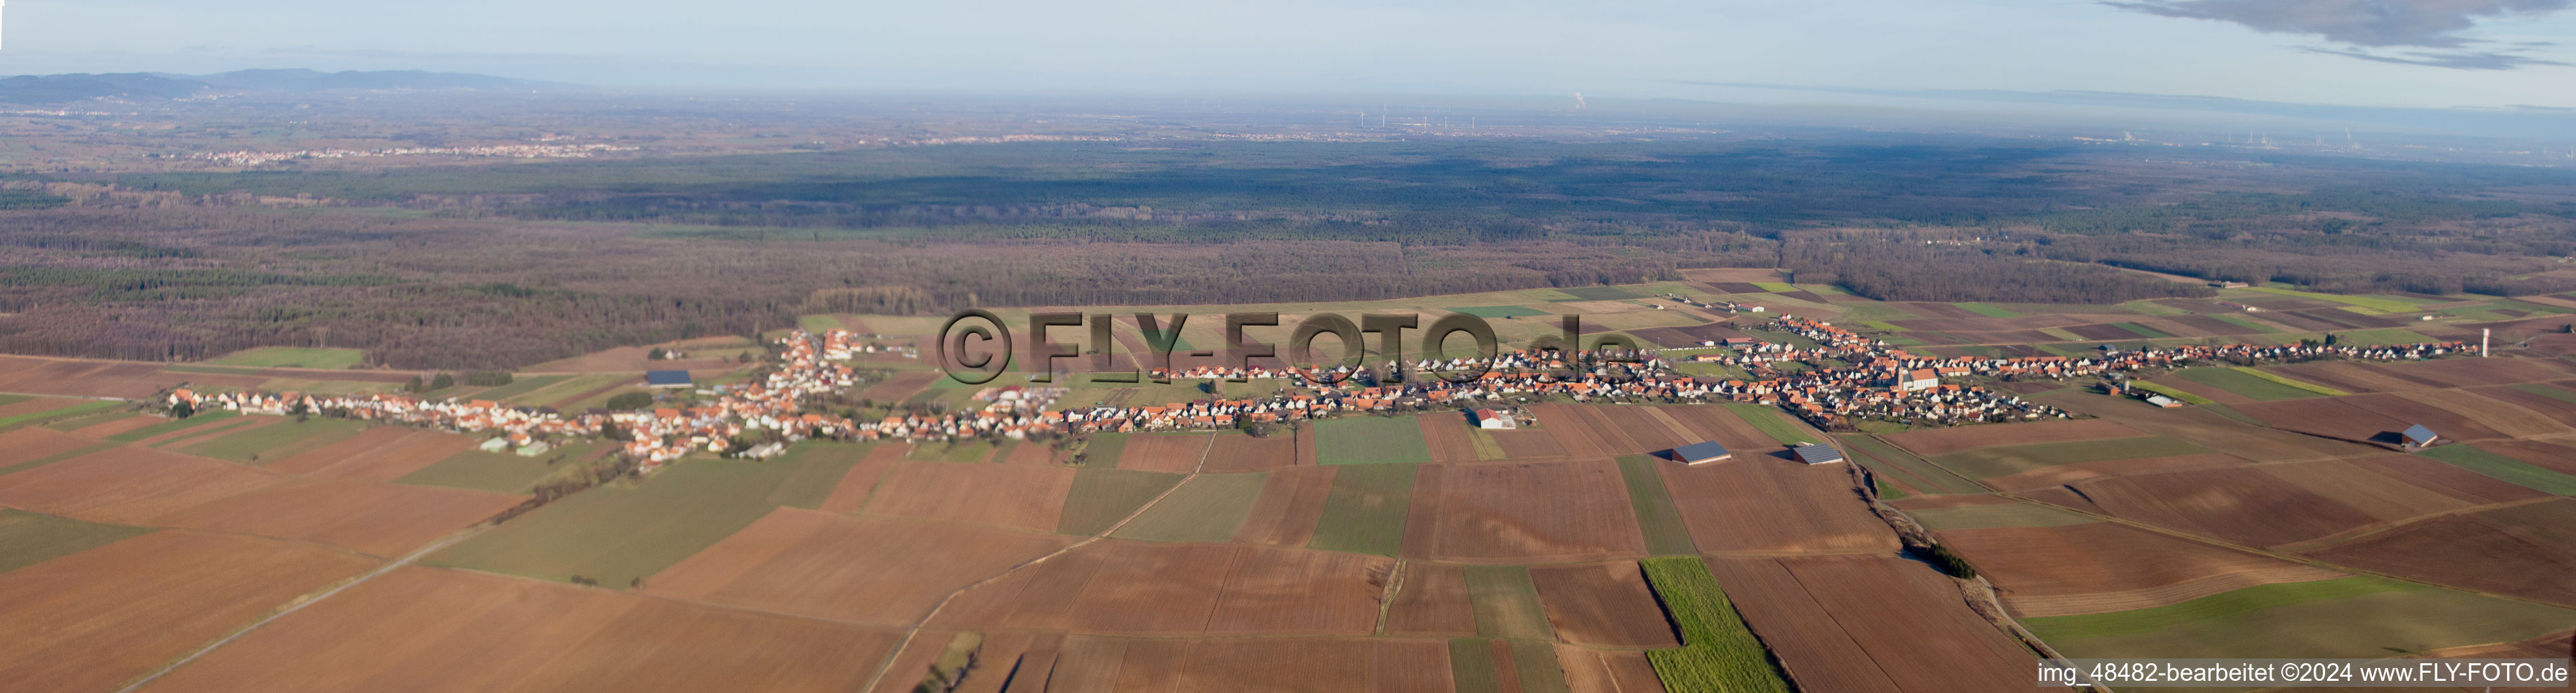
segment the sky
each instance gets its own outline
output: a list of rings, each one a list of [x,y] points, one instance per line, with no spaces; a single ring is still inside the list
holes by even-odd
[[[818,2],[805,0],[448,0],[402,4],[322,0],[18,0],[7,2],[0,74],[139,71],[207,73],[249,68],[426,69],[636,88],[887,89],[998,93],[1138,92],[1555,94],[1647,98],[1714,98],[1709,83],[1768,84],[1855,89],[2092,90],[2374,106],[2576,108],[2576,0],[1589,0],[1313,0],[1259,4],[1172,0],[982,0]]]

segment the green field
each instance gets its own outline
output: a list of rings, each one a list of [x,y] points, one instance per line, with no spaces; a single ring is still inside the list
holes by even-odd
[[[1642,560],[1650,584],[1682,633],[1683,647],[1646,652],[1652,666],[1668,693],[1743,693],[1766,692],[1787,693],[1789,686],[1762,643],[1752,634],[1713,575],[1699,557],[1659,557]]]
[[[1527,568],[1522,566],[1471,565],[1463,568],[1479,637],[1539,640],[1552,640],[1554,636],[1552,626],[1539,600],[1539,596]]]
[[[199,414],[183,419],[177,419],[109,436],[108,440],[120,442],[132,442],[164,434],[214,423],[241,416],[236,410],[219,410]]]
[[[1501,684],[1489,640],[1473,638],[1459,638],[1450,641],[1450,659],[1453,677],[1453,690],[1457,693],[1502,693]]]
[[[2534,384],[2520,384],[2510,386],[2514,389],[2555,399],[2576,405],[2576,391],[2545,384],[2532,383]]]
[[[2323,396],[2318,393],[2258,376],[2253,372],[2230,367],[2195,367],[2177,371],[2175,375],[2184,379],[2210,386],[2260,401],[2272,401]]]
[[[2011,503],[1961,506],[1906,511],[1926,528],[1933,530],[1957,530],[2004,527],[2051,527],[2094,522],[2096,518],[2048,506],[2015,501]]]
[[[795,466],[768,500],[783,506],[818,510],[850,470],[868,454],[874,443],[851,443],[816,440],[808,440],[793,444],[786,453],[765,462],[769,464],[786,464]]]
[[[2277,328],[2268,326],[2237,315],[2223,314],[2210,314],[2210,318],[2245,328],[2256,334],[2266,334],[2279,332]]]
[[[313,416],[302,421],[285,421],[249,430],[224,435],[185,446],[186,453],[248,463],[258,463],[277,460],[352,437],[365,430],[369,425],[361,421]]]
[[[236,417],[231,420],[213,425],[186,428],[172,435],[150,444],[152,448],[177,449],[238,432],[245,432],[255,427],[256,419],[249,417]]]
[[[1521,693],[1572,693],[1556,655],[1554,646],[1547,642],[1524,640],[1515,640],[1508,643],[1517,676],[1522,686]]]
[[[1972,479],[1983,479],[2067,464],[2138,458],[2175,456],[2211,452],[2206,448],[2182,440],[2158,437],[2062,442],[1974,450],[1933,457],[1931,461]]]
[[[1267,473],[1203,474],[1188,479],[1170,494],[1113,534],[1117,538],[1170,542],[1228,542],[1247,517],[1267,478]]]
[[[562,581],[577,575],[597,580],[602,587],[620,588],[662,570],[750,525],[779,506],[774,499],[797,465],[723,459],[683,459],[640,481],[623,481],[562,498],[427,558],[430,563]]]
[[[489,398],[509,401],[514,404],[537,406],[553,406],[568,411],[576,411],[594,406],[604,406],[607,397],[615,395],[615,391],[605,393],[583,401],[570,401],[577,395],[619,382],[635,380],[635,376],[626,374],[578,376],[552,382],[528,391],[502,397]]]
[[[1646,455],[1627,455],[1617,459],[1634,511],[1650,552],[1659,555],[1688,555],[1696,553],[1695,545],[1660,475],[1659,464],[1671,464]]]
[[[799,327],[809,332],[820,333],[832,330],[838,330],[847,329],[844,323],[835,315],[799,315]]]
[[[10,509],[0,509],[0,573],[32,565],[154,531],[153,528],[88,522]]]
[[[1309,548],[1348,551],[1390,556],[1396,555],[1401,546],[1411,493],[1418,466],[1411,464],[1344,466],[1334,473],[1322,518],[1308,544]]]
[[[116,447],[118,443],[102,442],[94,445],[67,451],[7,466],[0,466],[0,476],[35,468]]]
[[[38,412],[33,412],[0,418],[0,429],[28,423],[40,423],[123,406],[125,402],[108,400],[86,401],[62,400],[65,406]]]
[[[2576,611],[2367,576],[2318,581],[2261,585],[2161,607],[2099,614],[2024,618],[2022,623],[2055,648],[2071,657],[2389,657],[2453,646],[2513,641],[2576,625]]]
[[[1084,456],[1082,465],[1086,467],[1109,468],[1114,466],[1122,454],[1126,439],[1131,434],[1123,433],[1094,433],[1089,438],[1079,454]]]
[[[2508,457],[2464,444],[2449,444],[2426,449],[2416,454],[2434,459],[2490,477],[2554,495],[2576,494],[2576,477],[2543,468]]]
[[[1858,461],[1883,477],[1894,477],[1929,494],[1984,494],[1988,489],[1966,478],[1930,463],[1913,454],[1870,436],[1846,435],[1837,438],[1848,458]]]
[[[919,444],[906,454],[906,459],[962,463],[967,463],[984,461],[1000,448],[998,444],[978,439],[962,439],[945,443],[927,442]]]
[[[2269,382],[2325,396],[2344,396],[2352,393],[2321,385],[2289,378],[2276,373],[2251,367],[2238,366],[2232,369]]]
[[[2190,311],[2161,304],[2148,300],[2134,300],[2118,304],[2119,307],[2142,315],[2163,317],[2170,316],[2189,315]]]
[[[112,409],[97,410],[82,414],[56,417],[42,423],[43,427],[61,431],[73,431],[99,424],[142,415],[134,411],[110,408]]]
[[[519,493],[562,467],[560,462],[548,463],[572,453],[575,460],[588,446],[565,446],[538,456],[521,456],[513,453],[467,450],[394,480],[399,483],[472,489],[506,493]]]
[[[1443,310],[1491,319],[1550,315],[1550,313],[1516,305],[1451,307]]]
[[[1958,302],[1953,305],[1977,314],[1981,316],[1998,318],[2017,317],[2018,313],[1991,304],[1970,302]]]
[[[546,375],[542,376],[515,376],[510,383],[493,387],[474,393],[474,397],[479,399],[502,400],[533,392],[572,379],[571,375]]]
[[[1591,286],[1587,287],[1561,288],[1556,290],[1580,300],[1589,301],[1618,300],[1643,298],[1647,295],[1618,286]]]
[[[1182,474],[1113,469],[1105,466],[1107,462],[1098,467],[1087,467],[1078,471],[1060,515],[1057,531],[1064,534],[1095,535],[1105,531],[1184,478]]]
[[[2250,287],[2243,290],[2279,295],[2307,298],[2361,307],[2386,312],[2409,312],[2421,310],[2421,304],[2393,298],[2370,296],[2357,296],[2311,292],[2269,287]]]
[[[333,349],[277,347],[262,347],[235,352],[204,362],[212,365],[269,368],[346,369],[364,364],[365,351],[360,349]]]
[[[2111,325],[2146,338],[2155,339],[2173,338],[2173,335],[2133,322],[2118,322]]]
[[[1791,345],[1803,349],[1811,349],[1820,346],[1817,342],[1810,338],[1794,333],[1753,329],[1744,331],[1746,335],[1765,342]]]
[[[2165,396],[2192,405],[2207,405],[2216,404],[2213,400],[2176,388],[2144,380],[2132,380],[2129,384],[2138,389]]]
[[[1775,406],[1758,404],[1731,403],[1723,405],[1733,414],[1766,435],[1785,445],[1803,442],[1825,442],[1817,435],[1809,432],[1787,418],[1785,414]]]
[[[1318,462],[1322,464],[1374,464],[1431,462],[1432,458],[1418,424],[1413,417],[1356,416],[1322,420],[1314,424]]]

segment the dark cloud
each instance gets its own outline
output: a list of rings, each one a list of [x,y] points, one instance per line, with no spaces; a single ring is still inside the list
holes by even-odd
[[[2478,47],[2489,43],[2465,35],[2482,19],[2536,16],[2568,9],[2576,0],[2103,0],[2103,4],[2161,16],[2226,21],[2265,32],[2312,35],[2345,47],[2303,49],[2308,51],[2382,62],[2464,69],[2508,69],[2532,65],[2562,65],[2566,63],[2529,57],[2521,53],[2551,45],[2547,42],[2519,42],[2504,50],[2487,50]],[[2410,50],[2393,53],[2378,50],[2398,47],[2435,50]]]

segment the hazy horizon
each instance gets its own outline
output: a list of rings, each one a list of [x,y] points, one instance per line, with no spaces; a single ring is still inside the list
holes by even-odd
[[[1381,92],[1726,100],[1724,84],[1758,84],[1845,90],[2098,91],[2381,107],[2574,108],[2576,14],[2565,0],[2321,0],[2256,7],[2241,0],[1899,2],[1843,0],[1797,8],[1634,1],[1576,9],[1526,2],[1471,7],[1438,1],[1322,2],[1255,10],[1144,0],[1078,7],[1019,2],[908,6],[811,7],[783,0],[734,3],[721,11],[679,2],[572,0],[538,4],[461,0],[432,7],[352,7],[306,0],[249,0],[217,6],[154,0],[20,0],[10,6],[0,74],[143,71],[200,74],[254,68],[465,72],[623,88],[873,90],[1003,93],[1168,92],[1276,93]]]

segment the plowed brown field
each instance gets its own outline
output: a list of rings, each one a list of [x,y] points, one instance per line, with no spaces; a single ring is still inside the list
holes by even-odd
[[[2275,428],[2352,441],[2367,442],[2383,438],[2405,429],[2410,424],[2357,405],[2351,397],[2324,397],[2233,405],[2237,409]]]
[[[1636,562],[1619,562],[1578,566],[1532,567],[1530,574],[1557,635],[1566,643],[1654,649],[1681,645]]]
[[[402,436],[380,446],[362,449],[305,472],[303,466],[285,467],[292,458],[269,467],[274,471],[301,473],[317,476],[392,481],[471,449],[479,442],[478,438],[442,432],[384,427],[375,430],[402,431]]]
[[[1847,466],[1843,464],[1809,466],[1768,456],[1740,457],[1731,463],[1692,467],[1676,464],[1659,464],[1666,485],[1699,549],[1708,552],[1752,552],[1756,553],[1894,551],[1899,545],[1892,530],[1868,510],[1856,491]]]
[[[938,519],[1037,531],[1053,531],[1077,470],[1068,466],[1040,467],[976,463],[908,462],[894,466],[879,482],[875,493],[865,508],[865,513],[901,517]]]
[[[1475,562],[1564,562],[1642,556],[1645,548],[1618,466],[1607,460],[1443,465],[1425,465],[1419,474],[1403,549],[1407,558]]]
[[[1756,429],[1732,412],[1717,406],[1674,406],[1656,408],[1668,418],[1679,425],[1678,431],[1688,442],[1717,441],[1738,455],[1754,454],[1782,448],[1775,440]]]
[[[1217,434],[1207,452],[1206,473],[1221,473],[1260,471],[1299,465],[1296,438],[1281,436],[1258,438],[1247,435]],[[1303,437],[1309,429],[1300,428],[1298,435]]]
[[[159,516],[285,482],[285,477],[244,465],[135,446],[121,446],[0,477],[0,504],[91,521],[146,525]]]
[[[1070,543],[1075,538],[950,524],[849,516],[783,507],[733,535],[646,580],[646,592],[709,602],[867,623],[907,625],[951,592]]]
[[[167,373],[160,371],[161,364],[130,362],[7,356],[0,356],[0,392],[9,392],[80,397],[110,397],[131,399],[148,397],[160,390],[194,378],[193,374]]]
[[[2576,475],[2576,448],[2568,445],[2533,441],[2485,441],[2475,446],[2564,474]]]
[[[146,690],[157,692],[224,691],[310,692],[376,690],[464,690],[524,693],[563,691],[842,691],[859,684],[890,651],[899,635],[888,630],[676,602],[618,592],[465,571],[404,567],[272,623],[157,681]]]
[[[1322,517],[1336,466],[1302,466],[1282,469],[1271,472],[1247,517],[1232,539],[1239,542],[1284,546],[1303,546],[1310,540]]]
[[[2240,467],[2101,478],[2079,482],[2071,487],[2082,492],[2082,499],[2064,493],[2032,494],[2033,498],[2147,523],[2226,539],[2250,546],[2270,546],[2309,540],[2368,524],[2375,519],[2368,514],[2260,470]]]
[[[1476,634],[1475,616],[1461,566],[1409,562],[1404,565],[1401,584],[1388,609],[1384,630],[1389,636],[1468,637]]]
[[[97,440],[40,427],[30,426],[0,433],[0,468],[46,458],[99,444]]]
[[[1451,690],[1446,643],[1328,638],[1279,638],[1208,640],[1133,640],[1077,636],[1067,638],[1045,689],[1048,693],[1194,693],[1200,691],[1256,690],[1286,693],[1445,693]]]
[[[1105,551],[1107,555],[1082,590],[1069,617],[1068,630],[1085,633],[1178,636],[1208,634],[1305,633],[1368,634],[1375,626],[1377,601],[1392,559],[1298,549],[1206,544],[1161,544],[1112,540],[1095,543],[1078,551]]]
[[[2223,453],[2204,453],[2182,456],[2142,458],[2061,465],[1980,480],[1991,487],[2008,491],[2028,490],[2052,487],[2100,477],[2246,465],[2251,461]]]
[[[1880,438],[1923,456],[1934,456],[1984,448],[2047,443],[2144,437],[2151,434],[2106,419],[2075,419],[2025,423],[1997,424],[1912,431],[1885,435]]]
[[[173,530],[152,533],[0,574],[0,641],[12,644],[0,650],[0,689],[32,691],[105,691],[238,627],[303,594],[376,566],[374,560],[310,544],[245,536]]]
[[[1465,417],[1450,413],[1437,413],[1415,417],[1432,459],[1439,462],[1472,462],[1480,459],[1471,436]]]
[[[902,461],[912,447],[905,443],[881,443],[873,448],[841,478],[819,508],[827,512],[854,513],[862,509],[885,474]]]
[[[1507,459],[1553,459],[1565,457],[1566,451],[1551,431],[1533,430],[1514,430],[1510,431],[1494,431],[1489,434],[1495,439]]]
[[[1602,692],[1623,693],[1661,693],[1665,690],[1643,652],[1595,650],[1571,645],[1559,645],[1555,648],[1559,666],[1563,671],[1570,690],[1580,693]]]
[[[1127,437],[1123,451],[1116,468],[1162,472],[1186,473],[1195,470],[1202,458],[1209,454],[1214,436],[1199,434],[1156,433],[1152,434],[1134,434]]]
[[[1966,607],[1956,585],[1927,566],[1907,560],[1876,556],[1814,556],[1747,560],[1707,559],[1752,627],[1770,643],[1803,690],[1932,692],[2030,690],[2028,652]],[[1766,561],[1786,570],[1787,581],[1757,564]],[[1815,623],[1819,611],[1826,619]]]
[[[2047,616],[2105,612],[2161,606],[2259,584],[2330,579],[2344,576],[2336,571],[2204,545],[2107,521],[2048,527],[2010,527],[1943,531],[1939,535],[1943,544],[1960,553],[1996,584],[2007,605],[2019,616]]]
[[[2534,534],[2532,529],[2490,519],[2483,514],[2442,516],[2348,542],[2310,554],[2321,559],[2428,582],[2514,596],[2566,606],[2576,606],[2576,549]],[[2557,519],[2576,520],[2575,511]]]
[[[520,503],[526,496],[469,490],[338,479],[300,479],[221,499],[154,518],[151,524],[254,534],[320,542],[379,556],[396,557]]]

